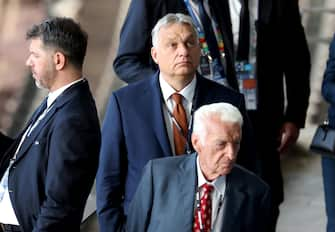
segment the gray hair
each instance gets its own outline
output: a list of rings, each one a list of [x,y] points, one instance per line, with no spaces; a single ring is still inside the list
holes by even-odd
[[[170,24],[174,24],[177,23],[181,24],[185,24],[189,25],[192,29],[193,32],[196,37],[196,41],[198,41],[198,33],[194,24],[191,17],[187,15],[179,13],[173,14],[174,13],[170,13],[166,15],[159,20],[154,27],[151,33],[152,39],[152,43],[154,47],[156,47],[158,43],[158,33],[162,27],[166,26]]]
[[[206,125],[205,121],[212,116],[218,116],[221,122],[227,122],[236,123],[240,125],[241,128],[243,124],[243,118],[240,112],[236,107],[231,104],[227,103],[214,103],[212,104],[205,105],[199,108],[194,114],[193,130],[193,134],[196,134],[202,136],[202,138],[205,133],[205,125]]]

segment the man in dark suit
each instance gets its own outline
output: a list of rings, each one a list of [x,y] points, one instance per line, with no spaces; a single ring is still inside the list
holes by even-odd
[[[80,225],[88,195],[91,189],[96,173],[101,140],[100,128],[94,100],[91,94],[87,80],[82,77],[82,68],[87,46],[87,35],[73,19],[63,18],[54,18],[33,26],[27,33],[27,38],[30,42],[29,55],[26,63],[31,69],[36,85],[49,91],[48,97],[35,112],[24,130],[13,140],[7,150],[5,145],[11,139],[1,134],[0,169],[0,226],[5,231],[80,231]]]
[[[141,181],[130,206],[127,221],[127,231],[167,231],[198,231],[208,232],[212,231],[239,232],[251,231],[266,232],[268,215],[270,204],[270,198],[269,187],[258,177],[235,163],[240,144],[241,134],[242,117],[237,108],[227,103],[216,103],[200,107],[194,114],[194,126],[192,136],[192,143],[196,152],[191,155],[158,159],[149,161],[146,167]]]
[[[222,35],[223,51],[223,61],[228,85],[236,90],[242,86],[238,74],[235,69],[239,56],[240,38],[243,38],[241,28],[245,29],[240,19],[243,6],[249,4],[249,37],[251,34],[250,44],[246,46],[250,56],[253,67],[253,74],[257,83],[252,85],[255,89],[252,96],[250,109],[247,99],[246,104],[253,128],[255,132],[256,143],[259,155],[260,175],[271,186],[273,203],[272,218],[274,230],[279,212],[279,206],[283,199],[283,182],[280,167],[280,154],[297,141],[299,134],[299,129],[304,127],[310,89],[309,87],[310,57],[303,28],[301,22],[297,0],[230,0],[224,1],[213,0],[204,2],[205,8],[207,3],[207,12],[211,17],[212,23],[216,25]],[[131,2],[128,13],[121,31],[119,50],[114,63],[114,68],[119,77],[128,83],[147,78],[158,68],[150,57],[150,32],[158,19],[168,13],[177,12],[188,14],[192,12],[200,19],[198,7],[201,1],[191,0],[137,0]],[[191,5],[191,9],[186,6]],[[206,53],[205,48],[202,53]]]
[[[153,42],[152,55],[154,60],[160,66],[160,71],[143,81],[129,85],[113,93],[110,99],[102,130],[102,143],[99,166],[97,177],[97,210],[100,227],[100,231],[118,231],[123,224],[128,212],[128,206],[136,189],[141,176],[143,167],[151,159],[179,154],[173,133],[178,124],[173,112],[176,105],[172,97],[176,94],[182,97],[182,104],[187,117],[189,133],[183,133],[183,137],[186,141],[181,153],[191,153],[192,149],[189,139],[190,131],[192,127],[192,119],[193,111],[205,104],[217,102],[228,102],[239,108],[246,122],[242,129],[245,135],[241,145],[242,149],[238,157],[240,164],[249,164],[248,168],[253,169],[251,163],[255,160],[250,125],[247,118],[243,95],[214,82],[204,78],[196,73],[196,69],[199,63],[200,50],[197,33],[190,17],[182,14],[170,14],[161,19],[153,30]]]

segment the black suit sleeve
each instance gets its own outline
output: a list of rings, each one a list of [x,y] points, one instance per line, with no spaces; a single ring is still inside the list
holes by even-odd
[[[280,27],[282,38],[280,46],[281,46],[283,64],[283,71],[285,76],[287,97],[287,106],[285,116],[285,120],[296,124],[300,128],[304,127],[310,91],[310,82],[309,78],[311,65],[310,55],[303,27],[301,21],[301,17],[299,11],[298,0],[287,0],[285,1],[281,1],[282,5],[281,23]]]
[[[120,38],[120,42],[116,58],[115,58],[113,66],[115,71],[119,78],[128,83],[147,78],[153,75],[157,69],[155,64],[151,58],[151,32],[153,25],[153,17],[151,12],[153,7],[148,0],[137,0],[135,1],[131,1],[127,16],[121,30]]]
[[[271,225],[269,224],[270,220],[269,215],[270,215],[271,197],[270,191],[271,190],[267,189],[262,198],[260,204],[260,211],[259,224],[258,224],[260,228],[259,229],[260,232],[266,232],[271,231],[270,227]]]
[[[237,162],[238,164],[255,173],[259,173],[257,162],[257,153],[255,143],[255,138],[251,122],[246,109],[245,104],[244,98],[243,95],[240,99],[240,103],[238,106],[238,108],[241,113],[243,117],[242,135],[242,139],[239,154],[238,152]]]

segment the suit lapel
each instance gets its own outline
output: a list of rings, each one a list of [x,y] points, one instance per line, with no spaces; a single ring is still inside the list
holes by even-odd
[[[180,190],[180,199],[176,201],[180,206],[180,212],[175,212],[183,216],[183,224],[181,228],[185,228],[184,232],[185,231],[190,231],[192,230],[194,214],[194,203],[196,191],[197,182],[196,169],[196,154],[194,153],[191,155],[187,155],[186,157],[179,167],[178,172],[179,177],[178,180],[178,187]]]
[[[46,97],[35,111],[21,132],[16,138],[20,140],[23,135],[25,132],[33,122],[35,122],[44,109],[44,104],[46,103],[47,99]]]
[[[207,83],[205,82],[203,77],[201,77],[201,75],[197,73],[196,76],[197,79],[195,91],[194,100],[193,102],[194,106],[192,106],[192,111],[194,110],[194,111],[201,107],[201,106],[209,103],[210,102],[208,98],[209,97],[212,95],[208,93]],[[191,120],[190,130],[188,133],[188,140],[190,147],[191,151],[194,151],[194,149],[191,142],[191,136],[193,129],[193,120],[194,112],[192,112],[192,122]]]
[[[211,95],[209,94],[208,93],[208,89],[207,84],[204,80],[204,79],[201,75],[197,73],[196,75],[197,81],[195,90],[194,109],[197,109],[208,102],[208,97]]]
[[[238,228],[241,209],[242,205],[243,205],[245,200],[246,200],[246,195],[243,191],[243,187],[240,182],[241,181],[232,174],[229,174],[226,179],[226,181],[227,187],[226,187],[224,204],[223,221],[222,231],[239,231]]]
[[[50,119],[52,118],[56,111],[56,107],[54,105],[45,116],[39,123],[32,131],[30,135],[31,136],[27,136],[21,146],[20,150],[17,155],[16,160],[17,161],[26,154],[26,152],[30,147],[33,143],[38,143],[38,141],[36,141],[36,139],[40,132],[45,126]]]
[[[158,78],[158,74],[155,74],[150,82],[150,87],[146,93],[144,97],[144,101],[145,105],[147,105],[149,109],[147,112],[149,112],[148,117],[149,117],[147,121],[152,122],[152,127],[165,155],[172,155],[172,152],[168,136],[165,122],[163,114],[163,107],[161,90],[159,84]]]

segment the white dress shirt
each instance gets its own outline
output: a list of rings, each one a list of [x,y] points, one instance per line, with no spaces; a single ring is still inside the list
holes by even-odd
[[[16,216],[10,199],[8,187],[8,181],[9,171],[12,165],[10,164],[1,180],[0,185],[0,196],[4,196],[0,200],[0,223],[4,224],[19,225],[19,223]],[[47,108],[39,117],[34,124],[29,126],[23,135],[14,155],[13,159],[15,159],[17,154],[20,149],[23,142],[27,135],[36,127],[39,122],[47,113],[51,108],[53,103],[57,98],[59,96],[68,88],[74,84],[80,81],[84,80],[83,78],[79,79],[48,94],[47,104]]]
[[[159,82],[163,98],[164,101],[162,102],[163,108],[163,112],[168,136],[173,154],[175,154],[175,148],[173,134],[173,122],[168,110],[172,113],[175,105],[175,103],[172,98],[171,99],[172,94],[176,93],[177,91],[170,86],[160,75],[159,77]],[[192,78],[194,79],[186,86],[181,90],[182,91],[177,92],[183,96],[183,102],[182,102],[186,113],[188,125],[190,124],[191,115],[193,99],[194,98],[196,83],[196,78]]]
[[[207,183],[214,186],[214,188],[211,194],[212,198],[212,215],[211,220],[212,232],[218,232],[223,231],[222,227],[224,211],[224,201],[226,185],[226,176],[221,176],[214,180],[215,181],[210,182],[206,180],[201,170],[199,162],[199,156],[197,156],[197,168],[198,186],[198,190],[203,184]],[[195,198],[195,208],[196,206],[196,201],[197,195]],[[201,197],[203,195],[202,190],[200,193]],[[219,205],[221,205],[220,210],[219,209]]]
[[[240,0],[229,0],[229,6],[232,28],[233,39],[235,50],[237,49],[238,45],[240,26],[240,14],[242,5],[241,4]],[[251,29],[255,31],[253,24],[258,18],[258,0],[249,0],[248,5],[249,3],[250,21]]]

